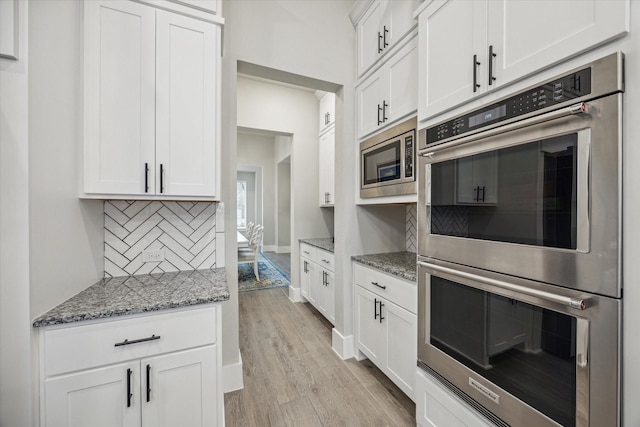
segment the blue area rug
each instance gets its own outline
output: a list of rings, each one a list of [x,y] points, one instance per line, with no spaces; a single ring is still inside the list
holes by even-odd
[[[238,264],[238,292],[248,292],[258,290],[282,287],[287,287],[290,283],[289,279],[272,263],[259,253],[258,266],[260,281],[257,281],[253,271],[253,263],[246,263]]]

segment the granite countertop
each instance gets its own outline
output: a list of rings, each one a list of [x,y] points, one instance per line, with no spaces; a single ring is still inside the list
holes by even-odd
[[[103,318],[108,318],[126,315],[201,304],[226,301],[230,296],[226,280],[225,267],[215,269],[185,271],[110,278],[103,279],[39,317],[33,323],[33,327],[38,327]]]
[[[334,245],[333,238],[311,238],[307,239],[300,239],[300,242],[305,243],[318,248],[334,253]]]
[[[417,259],[416,253],[410,252],[394,252],[390,253],[386,253],[363,255],[352,256],[352,260],[361,264],[375,268],[382,271],[402,278],[414,282],[416,281]]]

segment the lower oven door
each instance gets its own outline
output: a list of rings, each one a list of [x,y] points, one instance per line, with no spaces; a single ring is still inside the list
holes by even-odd
[[[459,390],[509,425],[561,426],[615,426],[620,424],[620,338],[621,300],[594,295],[441,261],[420,257],[418,264],[418,360],[442,378],[445,385]]]

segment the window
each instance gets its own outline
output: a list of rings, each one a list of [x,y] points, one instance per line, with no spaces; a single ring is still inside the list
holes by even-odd
[[[237,227],[242,229],[246,228],[247,224],[247,180],[237,180]]]

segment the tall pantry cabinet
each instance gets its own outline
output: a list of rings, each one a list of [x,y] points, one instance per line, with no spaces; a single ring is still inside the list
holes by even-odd
[[[220,200],[220,150],[219,146],[220,120],[220,44],[222,19],[198,9],[180,8],[178,13],[131,1],[110,1],[97,0],[84,2],[84,78],[83,197],[136,198],[178,198]],[[194,16],[184,15],[185,10]]]

